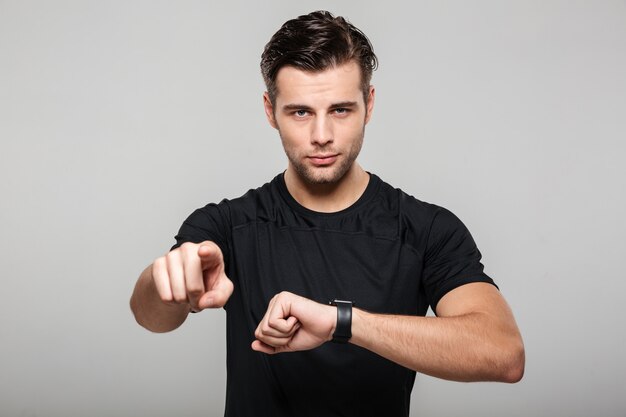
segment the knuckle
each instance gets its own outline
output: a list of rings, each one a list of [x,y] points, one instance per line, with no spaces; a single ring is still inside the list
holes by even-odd
[[[196,247],[199,245],[189,242],[185,242],[180,248],[183,255],[183,256],[187,257],[197,251]]]
[[[166,262],[166,260],[165,256],[161,256],[161,257],[156,258],[153,263],[153,271],[156,270],[161,269],[165,266]]]
[[[179,247],[183,250],[189,250],[194,248],[194,247],[198,245],[192,242],[185,242]]]
[[[179,251],[176,249],[169,252],[165,255],[165,257],[168,263],[171,263],[179,259]]]

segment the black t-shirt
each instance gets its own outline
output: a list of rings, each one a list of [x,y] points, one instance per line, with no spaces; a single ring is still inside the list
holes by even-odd
[[[408,416],[410,396],[415,377],[414,372],[355,345],[328,343],[309,351],[268,355],[251,350],[255,329],[265,313],[269,300],[283,289],[325,304],[332,299],[352,300],[359,308],[378,313],[413,315],[425,315],[430,304],[435,312],[438,301],[450,290],[470,282],[493,282],[483,271],[480,254],[469,232],[459,219],[446,209],[420,201],[389,185],[372,173],[366,190],[357,202],[345,210],[333,213],[314,212],[302,206],[290,196],[281,173],[271,182],[236,199],[206,206],[193,212],[179,230],[176,247],[185,242],[215,241],[224,254],[227,275],[234,282],[234,292],[225,307],[227,314],[227,376],[226,416],[288,416],[292,417],[319,416]]]

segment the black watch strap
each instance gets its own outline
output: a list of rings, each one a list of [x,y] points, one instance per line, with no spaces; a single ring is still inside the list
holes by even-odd
[[[332,341],[336,343],[347,343],[352,336],[351,332],[352,318],[352,309],[353,303],[350,301],[338,300],[336,299],[329,302],[329,304],[337,307],[337,318],[336,327],[334,332]]]

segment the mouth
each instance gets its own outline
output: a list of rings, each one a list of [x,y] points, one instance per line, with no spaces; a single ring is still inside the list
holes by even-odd
[[[337,159],[339,155],[337,154],[315,154],[317,155],[312,155],[307,158],[316,166],[327,166],[333,164]]]

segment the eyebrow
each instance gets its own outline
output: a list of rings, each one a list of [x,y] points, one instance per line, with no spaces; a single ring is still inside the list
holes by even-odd
[[[302,104],[298,104],[294,103],[295,104],[287,104],[281,107],[283,111],[302,110],[308,110],[306,111],[314,110],[310,106]],[[353,108],[358,106],[358,103],[355,101],[344,101],[340,102],[334,103],[329,106],[329,108]]]

